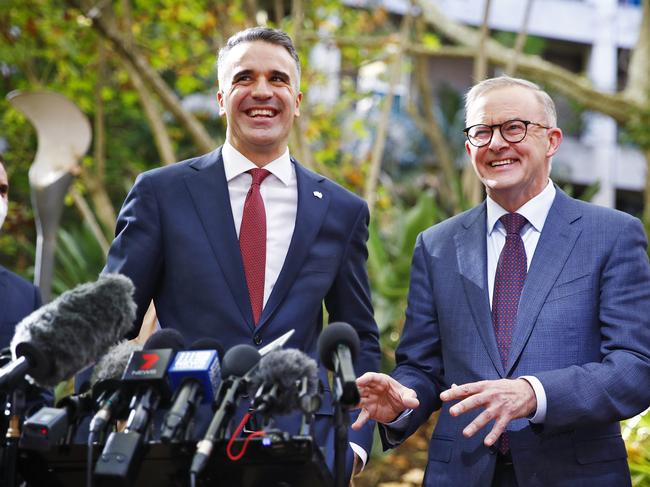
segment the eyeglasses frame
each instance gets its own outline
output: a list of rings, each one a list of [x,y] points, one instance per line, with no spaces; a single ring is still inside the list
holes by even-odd
[[[502,138],[509,143],[520,143],[526,138],[529,125],[533,125],[538,126],[545,129],[550,129],[553,127],[549,127],[533,121],[517,119],[511,119],[498,124],[489,125],[485,124],[475,124],[471,126],[464,128],[463,130],[469,143],[475,147],[480,148],[489,145],[494,135],[494,129],[498,127]],[[525,125],[525,130],[524,134],[521,139],[515,142],[509,141],[503,134],[501,130],[502,126],[512,122],[521,122]],[[491,128],[491,133],[490,137],[484,144],[478,145],[473,142],[472,141],[469,135],[469,131],[475,126],[483,126]]]

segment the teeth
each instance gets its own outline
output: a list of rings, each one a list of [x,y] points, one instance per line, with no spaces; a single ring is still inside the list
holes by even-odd
[[[266,109],[255,109],[249,111],[249,116],[255,117],[258,116],[266,116],[271,117],[275,114],[272,110]]]
[[[512,159],[504,159],[506,160],[495,161],[491,162],[490,165],[491,167],[495,167],[507,165],[511,164],[515,161]]]

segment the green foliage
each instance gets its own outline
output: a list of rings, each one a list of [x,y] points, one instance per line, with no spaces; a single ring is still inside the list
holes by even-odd
[[[547,44],[545,39],[540,37],[528,35],[525,42],[523,52],[530,55],[541,55],[543,52]],[[507,47],[514,47],[515,41],[518,33],[510,32],[500,31],[493,35],[494,39]]]
[[[650,486],[650,410],[646,410],[645,412],[632,418],[622,422],[622,432],[626,445],[628,456],[628,463],[632,477],[632,482],[634,487],[646,487]]]
[[[400,205],[377,211],[373,216],[369,230],[368,251],[368,270],[372,286],[375,315],[379,328],[382,341],[382,346],[386,359],[383,368],[390,369],[394,365],[392,354],[401,332],[408,290],[412,252],[418,235],[428,227],[442,220],[446,217],[430,191],[422,191],[412,206]]]
[[[105,263],[105,257],[101,248],[89,228],[85,225],[68,225],[67,228],[60,228],[57,235],[56,264],[52,287],[54,295],[58,295],[79,284],[96,280]]]

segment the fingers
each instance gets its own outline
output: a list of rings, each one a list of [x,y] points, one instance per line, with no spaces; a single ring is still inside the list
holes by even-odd
[[[481,392],[485,387],[487,382],[495,382],[493,381],[481,381],[479,382],[469,383],[461,385],[452,384],[451,388],[445,391],[440,394],[440,399],[444,402],[463,399],[477,393]]]
[[[417,399],[417,395],[414,390],[409,388],[403,387],[403,390],[401,394],[402,404],[405,409],[416,409],[419,405],[419,400]]]
[[[370,417],[368,411],[364,408],[362,408],[356,420],[351,426],[352,430],[358,430],[362,428],[368,421]]]
[[[499,379],[501,380],[484,381],[454,386],[442,393],[440,398],[444,401],[461,400],[449,409],[450,415],[457,416],[479,408],[485,409],[464,428],[463,433],[464,437],[471,437],[494,420],[492,428],[484,440],[484,445],[489,446],[495,444],[511,420],[527,416],[536,408],[536,402],[532,388],[525,380],[517,379]]]
[[[360,376],[356,380],[357,387],[361,388],[372,387],[376,387],[379,385],[389,377],[385,374],[378,373],[372,372],[367,372]]]

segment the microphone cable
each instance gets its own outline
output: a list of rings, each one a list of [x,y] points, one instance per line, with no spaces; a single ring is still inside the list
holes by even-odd
[[[232,451],[235,441],[243,429],[245,425],[251,417],[251,413],[246,413],[235,430],[228,442],[226,449],[226,454],[231,461],[239,461],[245,454],[249,443],[253,438],[266,436],[266,433],[262,430],[255,431],[248,435],[244,441],[244,443],[240,452],[235,455]],[[197,472],[190,470],[190,487],[196,487]]]
[[[240,422],[227,444],[226,452],[228,457],[232,461],[237,461],[241,459],[244,455],[249,444],[250,440],[256,437],[266,436],[266,434],[263,430],[255,431],[248,435],[244,441],[244,443],[240,452],[236,454],[232,454],[232,448],[236,439],[250,418],[252,413],[246,413]]]

